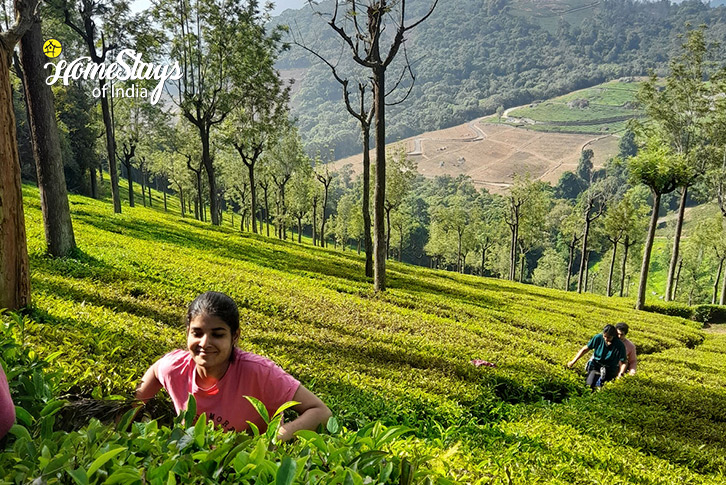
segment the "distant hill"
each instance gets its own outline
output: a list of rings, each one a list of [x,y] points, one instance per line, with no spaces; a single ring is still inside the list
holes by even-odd
[[[307,0],[273,0],[274,6],[272,13],[272,15],[278,15],[284,11],[288,9],[301,9],[307,4]]]
[[[595,167],[600,168],[611,157],[617,155],[619,139],[617,133],[624,128],[625,119],[637,116],[639,112],[627,107],[632,103],[637,83],[613,81],[539,103],[509,110],[501,120],[495,115],[479,119],[450,128],[425,133],[402,140],[410,157],[417,163],[419,172],[426,177],[469,175],[475,186],[496,193],[504,192],[511,184],[514,172],[529,172],[534,178],[556,184],[563,172],[575,170],[582,150],[586,148],[593,150]],[[354,173],[360,173],[362,166],[362,156],[358,154],[338,160],[335,164],[336,169],[351,163]],[[575,99],[586,107],[567,106]]]
[[[530,0],[459,0],[455,2],[440,2],[431,18],[410,33],[407,45],[409,58],[413,60],[417,82],[408,100],[387,113],[389,143],[419,134],[458,125],[494,112],[500,106],[506,108],[528,104],[625,76],[644,76],[651,68],[665,73],[670,54],[676,50],[687,21],[692,25],[709,24],[709,39],[726,39],[726,7],[712,8],[698,1],[690,1],[679,4],[639,2],[631,0],[553,0],[546,2]],[[360,152],[359,134],[355,122],[344,109],[340,87],[331,76],[329,69],[299,47],[294,46],[280,57],[278,66],[285,77],[297,79],[292,103],[306,146],[310,151],[332,147],[339,158]],[[340,60],[340,70],[353,72],[352,62],[341,49],[333,31],[308,6],[300,10],[285,12],[273,20],[290,26],[296,37],[334,61]],[[417,16],[430,4],[425,0],[412,0],[408,4],[412,19]],[[332,2],[319,3],[319,11],[329,11]]]

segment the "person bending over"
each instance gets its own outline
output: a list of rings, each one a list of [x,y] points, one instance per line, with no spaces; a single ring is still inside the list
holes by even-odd
[[[629,326],[625,323],[620,322],[615,325],[619,338],[625,347],[627,359],[627,371],[629,375],[635,375],[637,366],[637,361],[636,346],[629,340],[625,338],[629,331]]]
[[[222,293],[209,291],[200,295],[189,305],[186,318],[187,334],[187,349],[169,352],[157,361],[146,371],[136,392],[136,398],[145,402],[152,398],[162,387],[167,390],[179,415],[186,407],[189,393],[196,398],[198,415],[205,412],[208,420],[228,431],[243,431],[249,428],[248,421],[254,423],[262,433],[267,427],[259,414],[244,396],[252,396],[262,401],[271,416],[284,402],[295,401],[300,403],[291,408],[299,414],[296,419],[280,427],[278,439],[284,441],[292,438],[294,432],[303,429],[314,430],[331,416],[331,411],[317,396],[303,386],[294,378],[268,359],[242,350],[236,347],[240,334],[238,307],[230,297]]]
[[[588,373],[586,382],[593,390],[604,383],[617,377],[621,377],[625,372],[627,368],[626,361],[626,350],[624,344],[619,340],[617,331],[615,327],[611,325],[605,325],[603,332],[592,337],[586,346],[582,347],[572,360],[567,363],[567,367],[572,368],[579,359],[590,350],[594,351],[593,358],[587,368]]]

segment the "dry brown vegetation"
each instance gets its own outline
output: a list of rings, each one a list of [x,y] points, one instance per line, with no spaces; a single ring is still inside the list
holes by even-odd
[[[402,140],[409,154],[418,164],[418,171],[426,177],[432,178],[439,175],[469,175],[477,188],[485,187],[491,192],[497,193],[506,190],[511,184],[514,174],[529,172],[534,178],[555,184],[564,171],[575,171],[582,149],[589,148],[595,152],[595,168],[601,167],[608,159],[617,153],[618,138],[612,135],[604,135],[547,133],[491,123],[482,123],[480,119],[472,122]],[[335,161],[336,169],[350,163],[355,173],[359,173],[362,165],[362,154]]]

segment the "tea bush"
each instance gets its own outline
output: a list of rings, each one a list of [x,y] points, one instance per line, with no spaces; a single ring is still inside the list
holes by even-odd
[[[197,420],[194,398],[190,397],[186,412],[174,420],[172,427],[160,426],[157,421],[132,422],[140,409],[132,406],[115,424],[102,424],[95,418],[80,430],[70,432],[58,431],[54,421],[68,403],[54,395],[60,373],[49,374],[44,371],[48,363],[15,341],[15,333],[23,334],[23,318],[11,314],[12,323],[0,325],[0,347],[17,413],[17,424],[13,425],[0,457],[0,483],[76,483],[82,485],[92,483],[157,484],[180,483],[240,483],[245,482],[287,484],[296,483],[417,483],[423,480],[429,483],[453,483],[444,477],[451,463],[434,462],[433,453],[442,451],[414,438],[402,438],[412,430],[405,427],[386,427],[378,423],[371,423],[356,432],[340,429],[335,419],[328,423],[329,434],[300,430],[294,443],[277,443],[275,439],[284,408],[296,403],[288,403],[269,418],[263,404],[250,398],[269,423],[268,431],[251,436],[241,433],[229,433],[210,427],[203,413]],[[438,471],[428,468],[430,462],[438,466]]]
[[[651,303],[644,306],[644,311],[653,312],[671,316],[675,316],[688,319],[692,318],[694,314],[694,309],[690,306],[685,304],[674,302],[670,302],[666,303]]]
[[[113,214],[107,202],[71,196],[74,229],[80,249],[72,258],[52,259],[45,256],[37,190],[24,189],[30,251],[33,305],[24,316],[24,340],[41,357],[54,357],[47,370],[62,372],[57,391],[98,397],[129,394],[147,367],[166,352],[185,345],[183,317],[186,305],[198,294],[209,289],[228,292],[241,306],[241,348],[272,358],[328,403],[349,437],[361,430],[411,428],[410,434],[391,443],[390,453],[404,449],[407,457],[418,456],[433,480],[443,477],[459,482],[504,483],[724,483],[722,470],[726,436],[721,430],[722,364],[726,342],[702,330],[696,321],[633,310],[633,299],[576,294],[509,282],[388,263],[388,292],[375,294],[363,270],[363,259],[352,251],[341,252],[243,233],[229,226],[215,227],[156,209],[124,207],[124,214]],[[585,386],[582,371],[564,369],[564,363],[605,324],[627,321],[639,352],[639,375],[612,384],[593,396]],[[494,362],[495,367],[473,367],[472,358]],[[172,433],[176,427],[158,422],[155,432]],[[125,467],[128,450],[109,460]],[[696,408],[698,401],[709,403],[710,413]],[[124,432],[141,432],[141,423]]]
[[[718,305],[705,305],[698,305],[693,308],[693,319],[698,322],[713,324],[717,324],[726,323],[726,307]]]

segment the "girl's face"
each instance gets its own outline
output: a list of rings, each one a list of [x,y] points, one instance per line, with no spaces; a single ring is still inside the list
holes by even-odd
[[[613,338],[611,335],[604,332],[602,334],[608,346],[612,344]]]
[[[239,330],[233,335],[228,325],[217,316],[210,316],[201,314],[192,319],[188,328],[187,341],[187,346],[197,366],[209,371],[223,367],[226,371],[234,345],[239,337]]]

